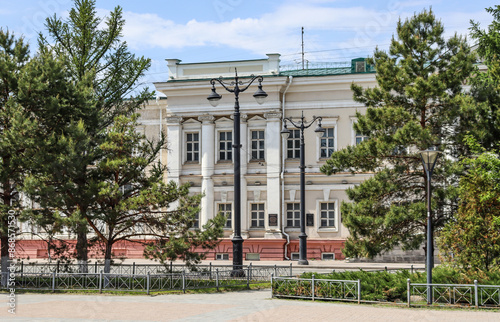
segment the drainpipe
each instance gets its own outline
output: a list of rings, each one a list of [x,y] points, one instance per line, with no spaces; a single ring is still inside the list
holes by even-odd
[[[281,199],[282,221],[281,219],[282,232],[286,237],[287,241],[284,247],[284,255],[285,259],[290,260],[290,259],[287,255],[287,248],[290,243],[290,237],[285,231],[285,206],[284,208],[285,203],[284,196],[285,186],[284,177],[285,167],[286,147],[285,143],[282,147],[282,163],[280,179],[281,179]],[[291,84],[293,80],[293,76],[288,76],[288,84],[286,88],[283,93],[282,100],[282,118],[286,117],[285,116],[285,95]]]
[[[159,120],[159,138],[161,138],[162,132],[162,108],[160,104],[159,105],[160,99],[157,95],[156,100],[156,104],[160,107]],[[162,163],[162,152],[163,148],[161,148],[159,152],[160,164]]]

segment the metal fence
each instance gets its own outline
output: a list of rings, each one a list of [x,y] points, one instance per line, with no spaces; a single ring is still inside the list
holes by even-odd
[[[408,278],[407,283],[407,306],[427,304],[427,298],[430,291],[432,295],[431,300],[431,304],[450,305],[473,306],[477,307],[496,307],[500,306],[500,285],[479,285],[476,279],[473,284],[438,284],[412,283]]]
[[[272,293],[272,297],[289,298],[298,298],[316,300],[314,299],[327,300],[356,301],[360,304],[361,296],[360,280],[353,281],[347,280],[315,279],[313,274],[311,279],[279,277],[272,277],[271,281]]]
[[[210,263],[206,265],[187,266],[183,264],[175,264],[171,263],[165,264],[132,264],[110,265],[110,274],[133,275],[160,274],[166,274],[188,272],[213,272],[217,267],[221,270],[232,270],[233,265],[214,265]],[[92,273],[97,274],[104,270],[104,264],[99,263],[87,264],[77,264],[49,263],[25,263],[22,261],[16,264],[15,271],[19,276],[28,273],[41,274],[45,274],[54,272],[59,273]],[[271,275],[280,276],[292,276],[292,263],[288,266],[276,266],[254,265],[250,264],[251,270],[257,276],[266,274],[269,280]]]
[[[158,291],[179,290],[184,291],[192,289],[214,288],[218,289],[225,287],[244,286],[248,287],[252,284],[268,282],[274,273],[286,276],[291,272],[291,267],[285,266],[257,266],[249,265],[243,267],[244,274],[234,274],[233,266],[223,267],[209,265],[207,269],[194,271],[187,270],[173,273],[158,273],[134,274],[100,273],[60,273],[56,271],[48,272],[25,272],[3,273],[6,280],[13,281],[13,286],[17,289],[54,291],[59,290],[80,290],[111,291],[124,291],[143,292]]]
[[[427,305],[427,295],[429,291],[432,292],[432,304],[442,305],[469,306],[478,308],[483,307],[500,307],[500,285],[479,285],[476,280],[474,284],[436,284],[412,283],[408,278],[407,283],[407,306],[416,305]],[[370,302],[374,301],[363,301],[361,297],[361,284],[360,280],[343,280],[315,279],[313,274],[311,279],[283,277],[272,277],[271,283],[272,291],[272,297],[287,298],[295,298],[345,301]]]

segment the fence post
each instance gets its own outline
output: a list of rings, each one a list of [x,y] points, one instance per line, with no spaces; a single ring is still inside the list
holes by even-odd
[[[358,304],[360,304],[361,298],[361,286],[360,279],[357,280],[358,284]]]
[[[23,261],[21,261],[21,278],[23,278]]]
[[[101,270],[99,274],[99,293],[102,293],[102,285],[103,275],[103,271]]]
[[[150,273],[148,270],[147,275],[147,293],[149,296],[150,292]],[[135,265],[135,262],[134,263]]]
[[[315,299],[315,276],[316,275],[312,274],[312,280],[311,278],[312,282],[311,288],[312,292],[312,301],[316,300]]]
[[[98,271],[98,266],[97,259],[95,263],[95,268],[94,272],[97,273]]]
[[[136,266],[135,262],[133,262],[132,269],[132,275],[135,275]],[[149,275],[149,270],[148,273]]]
[[[182,275],[182,288],[184,294],[186,290],[185,285],[185,270],[183,270]]]
[[[60,265],[59,259],[58,261],[57,259],[56,272],[59,273]]]
[[[218,292],[219,290],[219,270],[220,269],[216,268],[216,288]]]
[[[479,307],[478,294],[478,281],[476,280],[474,280],[474,285],[475,301],[475,308],[477,309]]]
[[[211,279],[212,281],[212,264],[210,261],[209,266],[210,281]]]
[[[55,284],[56,272],[53,272],[52,275],[52,292],[55,292]]]
[[[274,275],[277,275],[277,268],[275,263],[274,268]]]
[[[274,298],[274,294],[273,285],[274,274],[271,274],[271,286],[272,298]]]
[[[411,303],[411,283],[409,277],[407,280],[407,306],[410,307]]]
[[[173,273],[173,264],[171,260],[170,267],[170,272]]]
[[[250,275],[250,280],[252,278],[251,274],[252,276],[252,263],[250,263],[249,265],[250,271],[249,269],[249,274],[247,275]]]
[[[250,289],[250,285],[249,287],[250,282],[251,266],[251,262],[249,266],[247,266],[247,288]]]
[[[289,274],[290,277],[293,276],[292,263],[290,263],[290,276]]]

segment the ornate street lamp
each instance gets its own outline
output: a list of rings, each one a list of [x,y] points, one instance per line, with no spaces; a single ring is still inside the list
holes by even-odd
[[[429,150],[419,151],[426,175],[427,187],[427,253],[426,263],[427,283],[428,287],[427,292],[427,303],[432,304],[433,299],[431,286],[432,282],[432,270],[434,266],[434,257],[433,234],[432,222],[431,209],[431,177],[440,151],[427,149]]]
[[[246,82],[240,81],[235,67],[235,80],[229,83],[225,83],[222,78],[215,78],[210,81],[212,85],[212,92],[207,98],[212,106],[217,106],[222,96],[217,93],[215,87],[216,81],[229,92],[234,94],[235,98],[234,115],[234,142],[233,146],[234,170],[234,233],[232,241],[233,247],[233,269],[232,276],[244,276],[243,265],[243,239],[241,236],[241,185],[240,162],[240,117],[239,94],[248,89],[255,80],[259,81],[258,89],[253,95],[258,104],[263,104],[268,94],[262,88],[263,76],[253,76]]]
[[[322,137],[326,131],[321,125],[322,117],[313,117],[313,121],[306,122],[302,111],[300,122],[295,122],[290,118],[283,118],[283,129],[281,132],[282,137],[286,139],[290,136],[290,131],[287,127],[286,121],[290,122],[294,127],[300,129],[300,205],[300,225],[299,246],[299,258],[298,265],[308,265],[307,254],[307,236],[305,232],[305,156],[304,129],[309,128],[318,119],[318,126],[315,131],[318,137]]]

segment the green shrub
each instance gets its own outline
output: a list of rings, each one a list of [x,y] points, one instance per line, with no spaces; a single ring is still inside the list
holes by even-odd
[[[412,283],[426,283],[426,272],[416,272],[412,273],[408,270],[400,270],[395,272],[383,271],[371,272],[360,270],[358,271],[332,272],[328,274],[305,273],[299,277],[310,279],[314,274],[316,279],[351,280],[361,280],[361,299],[371,301],[407,301],[407,279],[409,278]],[[500,285],[500,271],[484,272],[480,271],[475,274],[466,275],[453,268],[445,266],[439,266],[433,269],[433,283],[440,284],[472,284],[475,278],[479,284]]]

